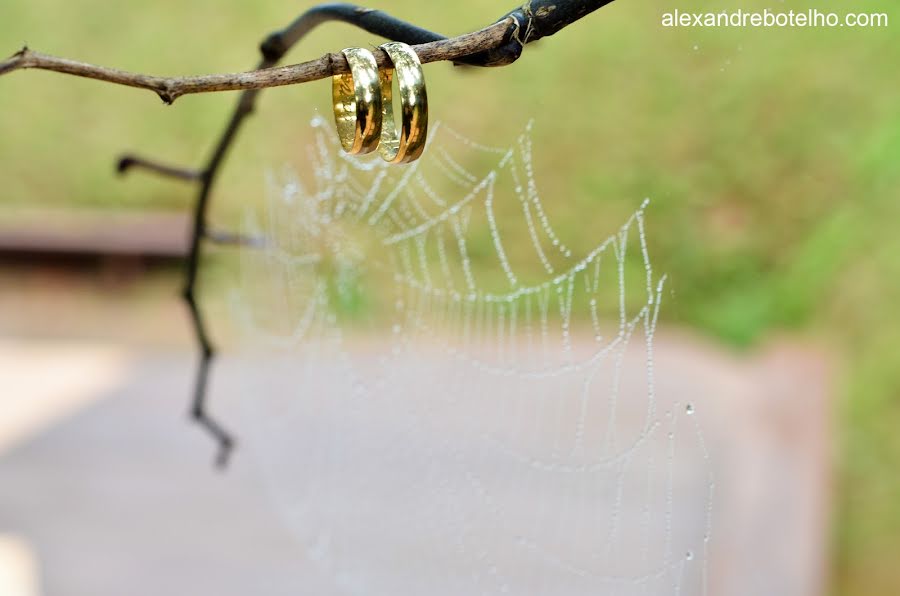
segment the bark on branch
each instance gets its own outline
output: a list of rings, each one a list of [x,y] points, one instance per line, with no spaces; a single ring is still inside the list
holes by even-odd
[[[258,89],[309,82],[349,72],[349,65],[341,52],[326,54],[317,59],[287,66],[273,67],[238,73],[175,77],[154,76],[90,64],[34,51],[26,47],[0,64],[0,75],[19,69],[41,69],[151,90],[157,93],[165,103],[170,104],[183,95],[210,92]],[[459,59],[485,49],[492,49],[500,45],[516,26],[513,17],[508,18],[479,31],[448,39],[430,42],[413,46],[422,63]],[[390,62],[382,50],[376,48],[373,52],[380,67],[390,66]]]
[[[481,30],[450,38],[416,27],[377,11],[344,4],[326,4],[311,10],[289,28],[268,37],[260,47],[265,58],[276,62],[288,47],[313,27],[326,20],[339,20],[358,25],[371,32],[393,39],[417,42],[413,47],[422,63],[448,61],[477,66],[495,66],[508,64],[518,59],[525,44],[553,33],[612,0],[549,0],[534,0],[506,15],[495,23]],[[135,73],[46,54],[25,47],[0,63],[0,75],[23,69],[41,69],[155,91],[165,103],[170,104],[183,95],[209,92],[258,89],[309,82],[349,72],[349,65],[341,52],[332,52],[310,61],[279,67],[266,67],[247,72],[177,77],[167,77]],[[390,62],[383,51],[377,49],[373,51],[380,67],[390,66]]]

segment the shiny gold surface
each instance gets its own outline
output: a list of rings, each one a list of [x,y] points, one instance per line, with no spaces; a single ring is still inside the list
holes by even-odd
[[[428,114],[427,97],[423,71],[417,55],[408,45],[398,42],[388,42],[380,46],[388,55],[394,65],[393,69],[383,69],[381,78],[382,98],[382,118],[381,139],[379,150],[382,157],[390,163],[407,163],[418,159],[424,149],[427,134]],[[402,119],[399,132],[395,126],[392,96],[392,85],[395,72],[397,76]]]
[[[342,51],[351,67],[351,74],[336,75],[332,77],[332,91],[333,107],[337,131],[343,149],[349,154],[362,154],[374,151],[378,145],[381,128],[382,97],[379,74],[375,58],[371,52],[362,48],[347,48]]]

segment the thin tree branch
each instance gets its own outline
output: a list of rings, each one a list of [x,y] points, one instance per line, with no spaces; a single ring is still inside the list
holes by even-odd
[[[450,39],[379,11],[348,4],[323,4],[307,10],[288,26],[267,36],[260,46],[262,58],[253,72],[185,77],[158,77],[98,66],[40,53],[24,48],[0,64],[0,75],[21,69],[45,69],[154,91],[168,104],[184,94],[230,90],[243,90],[232,115],[204,167],[199,170],[178,168],[127,155],[117,163],[120,173],[138,167],[163,175],[200,183],[194,205],[190,249],[186,263],[183,297],[188,307],[200,354],[191,407],[191,416],[214,436],[220,446],[216,459],[219,466],[225,466],[235,440],[207,411],[207,389],[210,368],[215,354],[196,295],[203,238],[215,243],[262,245],[265,241],[207,229],[207,215],[212,188],[221,165],[245,118],[252,113],[258,93],[264,88],[311,81],[350,71],[342,53],[329,53],[316,60],[278,68],[274,67],[288,51],[316,26],[331,21],[345,22],[379,36],[411,44],[423,63],[446,61],[473,66],[503,66],[518,60],[526,44],[553,34],[613,0],[527,0],[524,5],[511,11],[489,27]],[[387,66],[387,56],[377,49],[374,53],[380,66]]]
[[[312,9],[287,29],[267,38],[260,47],[266,59],[273,57],[289,47],[315,26],[328,20],[341,20],[393,39],[407,39],[410,43],[417,42],[413,47],[422,63],[449,61],[481,66],[508,64],[518,58],[525,44],[550,34],[613,0],[558,0],[553,5],[547,0],[535,0],[511,12],[499,21],[481,30],[447,39],[379,12],[350,5],[326,5]],[[283,67],[265,67],[249,72],[178,77],[166,77],[135,73],[41,53],[25,47],[0,64],[0,75],[22,69],[41,69],[151,90],[157,93],[163,101],[170,104],[183,95],[209,92],[258,89],[309,82],[349,72],[349,65],[342,53],[328,53],[317,59]],[[390,66],[390,62],[383,50],[377,49],[373,52],[380,67]]]
[[[188,181],[195,181],[202,178],[202,172],[194,170],[164,164],[136,156],[128,155],[124,155],[118,160],[117,169],[119,173],[123,174],[134,168],[142,169],[167,177]]]
[[[53,71],[128,86],[152,90],[166,103],[170,104],[183,95],[210,92],[258,89],[304,83],[329,77],[336,74],[349,73],[349,65],[342,53],[328,53],[317,59],[297,64],[238,73],[177,77],[163,77],[130,72],[86,63],[42,53],[25,48],[0,65],[0,74],[19,69],[37,69]],[[485,29],[453,38],[412,46],[423,63],[457,59],[484,49],[489,49],[499,45],[515,26],[513,18],[509,18]],[[390,66],[389,60],[383,50],[377,49],[373,51],[380,67]]]

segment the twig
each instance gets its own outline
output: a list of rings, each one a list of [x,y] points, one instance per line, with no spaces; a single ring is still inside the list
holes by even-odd
[[[478,66],[492,66],[508,64],[518,58],[525,44],[555,32],[579,18],[613,0],[573,1],[559,0],[553,4],[546,0],[530,2],[485,29],[448,39],[376,11],[348,5],[324,5],[307,13],[311,17],[297,20],[299,34],[270,36],[260,47],[267,57],[278,53],[279,43],[284,50],[318,24],[327,20],[343,20],[394,39],[404,39],[413,44],[421,62],[451,61]],[[177,77],[155,76],[95,65],[42,53],[25,47],[0,63],[0,75],[22,69],[42,69],[155,91],[168,105],[186,94],[267,88],[309,82],[349,72],[349,65],[342,53],[328,53],[315,60],[281,67],[262,67],[248,72]],[[380,67],[391,66],[384,51],[376,49],[374,53]]]
[[[258,89],[309,82],[349,72],[349,65],[342,53],[328,53],[317,59],[293,65],[260,69],[248,72],[179,77],[163,77],[130,72],[86,63],[42,53],[24,48],[0,64],[0,74],[20,69],[40,69],[100,80],[122,85],[152,90],[166,103],[170,104],[183,95],[211,92]],[[412,46],[423,63],[458,59],[481,50],[498,46],[515,28],[515,19],[509,17],[482,30],[457,37]],[[380,67],[390,66],[390,62],[383,50],[377,49],[373,51]]]
[[[478,31],[449,39],[379,11],[348,4],[323,4],[309,9],[284,29],[270,34],[260,45],[262,59],[255,70],[241,73],[180,77],[159,77],[88,64],[32,51],[26,47],[0,63],[0,75],[21,69],[43,69],[152,90],[168,104],[184,94],[232,90],[244,90],[229,121],[204,168],[197,170],[169,166],[135,156],[125,156],[117,163],[120,172],[139,167],[162,175],[200,183],[194,206],[190,248],[186,264],[183,296],[188,306],[200,354],[191,407],[191,416],[215,437],[219,444],[216,462],[224,467],[234,443],[233,437],[207,413],[206,404],[209,369],[215,353],[196,296],[202,239],[218,243],[259,245],[261,241],[207,229],[206,217],[213,183],[227,153],[244,120],[253,110],[257,96],[263,88],[313,81],[350,71],[343,54],[329,53],[316,60],[278,68],[274,67],[288,51],[316,26],[326,22],[342,21],[382,37],[411,44],[423,63],[446,61],[473,66],[503,66],[518,60],[526,44],[553,34],[613,0],[528,0],[524,5],[509,12],[492,25]],[[385,54],[377,49],[376,58],[380,66],[387,66]]]
[[[143,169],[167,177],[188,181],[196,181],[202,177],[202,172],[194,170],[163,164],[140,157],[129,155],[123,155],[118,162],[117,169],[119,173],[124,174],[133,168]]]

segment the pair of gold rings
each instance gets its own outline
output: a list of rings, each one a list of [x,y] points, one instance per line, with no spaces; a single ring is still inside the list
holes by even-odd
[[[411,162],[419,158],[425,146],[428,113],[426,89],[421,65],[417,55],[406,43],[388,42],[379,46],[388,56],[393,66],[380,72],[373,53],[363,48],[347,48],[342,51],[350,66],[351,74],[333,75],[332,86],[333,107],[338,135],[344,151],[351,154],[367,154],[378,148],[383,160],[394,164]],[[402,120],[399,131],[395,125],[392,89],[395,70],[397,77]]]

